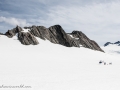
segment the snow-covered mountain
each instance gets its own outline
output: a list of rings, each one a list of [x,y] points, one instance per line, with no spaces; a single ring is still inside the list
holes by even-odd
[[[115,45],[120,46],[120,41],[118,41],[114,43],[109,42],[105,43],[104,46],[113,45]]]
[[[107,53],[116,55],[120,55],[120,41],[118,41],[114,43],[108,42],[105,44],[104,43],[104,47],[100,47]]]
[[[51,43],[50,41],[46,39],[44,40],[35,36],[37,41],[40,43],[37,45],[26,45],[20,44],[20,42],[17,35],[13,36],[12,38],[8,38],[8,37],[4,35],[0,35],[0,62],[1,60],[0,67],[0,86],[1,90],[3,89],[8,90],[13,89],[9,87],[5,89],[5,86],[17,86],[24,85],[24,87],[26,86],[30,86],[31,88],[24,88],[24,90],[120,90],[120,85],[119,87],[120,79],[120,69],[119,71],[120,63],[119,56],[117,55],[106,53],[99,51],[93,50],[89,48],[81,47],[80,48],[74,47],[68,47],[58,44]],[[16,87],[15,90],[23,90],[23,88],[18,88]],[[99,62],[101,61],[102,63]]]
[[[89,39],[85,34],[80,31],[76,31],[76,30],[71,33],[67,34],[69,33],[66,33],[60,25],[55,25],[48,28],[47,28],[43,26],[36,26],[35,25],[28,27],[24,27],[22,30],[22,28],[18,26],[12,29],[7,31],[4,35],[5,35],[10,38],[11,38],[17,34],[18,38],[18,39],[22,44],[26,45],[30,45],[30,44],[34,45],[38,45],[39,43],[37,39],[36,38],[36,37],[40,37],[39,38],[44,40],[46,39],[53,43],[62,45],[68,47],[79,47],[81,46],[95,50],[101,51],[104,52],[95,41]]]

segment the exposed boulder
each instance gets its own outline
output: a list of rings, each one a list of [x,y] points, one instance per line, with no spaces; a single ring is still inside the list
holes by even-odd
[[[22,28],[18,26],[17,27],[12,29],[13,30],[9,30],[4,34],[7,36],[10,38],[11,38],[17,34],[15,33],[17,33],[22,31]]]
[[[18,35],[18,39],[22,44],[27,45],[31,45],[29,44],[35,45],[39,44],[38,40],[30,33],[29,32],[25,33],[27,32],[19,32]]]

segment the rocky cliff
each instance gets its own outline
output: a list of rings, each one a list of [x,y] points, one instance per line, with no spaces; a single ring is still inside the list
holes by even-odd
[[[40,37],[39,38],[44,40],[46,39],[53,43],[58,44],[59,44],[69,47],[82,47],[80,46],[88,48],[95,50],[101,51],[104,52],[95,41],[89,39],[85,34],[80,31],[74,31],[71,33],[66,33],[60,25],[55,25],[53,26],[52,26],[48,28],[47,28],[43,26],[38,26],[24,27],[24,29],[29,29],[29,31],[28,32],[24,32],[24,31],[21,27],[17,26],[17,27],[11,30],[9,30],[4,34],[7,36],[10,38],[11,38],[17,34],[18,34],[17,37],[18,35],[18,39],[22,44],[27,45],[31,45],[29,44],[35,45],[39,44],[39,43],[36,38],[36,37]]]

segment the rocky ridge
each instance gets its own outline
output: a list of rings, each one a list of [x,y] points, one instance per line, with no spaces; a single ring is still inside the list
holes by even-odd
[[[120,46],[120,41],[118,41],[114,43],[108,42],[104,44],[104,47],[110,45],[115,45]]]
[[[46,40],[46,39],[53,43],[58,44],[60,44],[67,47],[82,47],[80,46],[88,48],[95,50],[101,51],[104,52],[95,41],[89,39],[85,34],[80,31],[74,31],[71,33],[66,33],[60,25],[55,25],[48,28],[47,28],[43,26],[36,26],[34,25],[30,27],[24,27],[24,29],[29,29],[29,31],[28,32],[24,32],[24,31],[21,27],[17,26],[17,27],[7,31],[5,34],[7,37],[11,38],[17,34],[18,34],[17,37],[18,35],[18,39],[22,44],[27,45],[31,45],[29,44],[35,45],[39,44],[38,39],[37,41],[36,37],[42,38],[40,39]]]

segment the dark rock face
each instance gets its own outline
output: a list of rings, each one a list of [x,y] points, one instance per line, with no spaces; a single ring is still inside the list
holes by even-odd
[[[54,43],[60,44],[68,47],[72,47],[73,46],[71,42],[70,37],[68,37],[68,36],[65,32],[60,25],[57,25],[49,27],[50,35],[50,41]]]
[[[96,50],[104,52],[95,41],[91,40],[91,42],[94,48],[94,50]]]
[[[30,33],[33,35],[42,39],[45,40],[45,36],[47,36],[49,36],[45,34],[47,34],[47,28],[46,28],[43,26],[32,26],[30,29]]]
[[[36,45],[40,43],[38,41],[31,33],[27,32],[28,33],[23,32],[19,32],[18,35],[18,39],[22,44],[27,45],[31,45],[29,44]]]
[[[15,33],[17,33],[22,31],[22,28],[18,26],[17,27],[12,29],[13,30],[9,30],[4,34],[7,36],[10,38],[11,38],[17,34]]]
[[[120,46],[120,41],[118,41],[113,44],[118,44],[116,45]]]
[[[110,42],[108,42],[104,44],[104,46],[108,46],[110,44],[114,44]]]
[[[84,47],[89,48],[95,50],[101,51],[104,52],[95,41],[89,39],[85,34],[80,31],[74,31],[71,33],[67,34],[60,25],[55,25],[53,26],[52,26],[48,28],[47,28],[43,26],[37,26],[27,27],[23,27],[26,29],[30,29],[29,32],[25,33],[26,32],[21,32],[22,30],[22,28],[18,26],[15,28],[11,30],[9,30],[4,34],[7,36],[10,38],[11,38],[18,33],[18,39],[21,43],[25,45],[29,45],[31,44],[35,45],[39,44],[39,43],[35,37],[35,36],[40,38],[44,40],[46,39],[53,43],[58,44],[60,44],[64,46],[71,47],[80,47],[81,44]]]
[[[76,46],[77,47],[80,45],[77,45],[75,41],[69,36],[67,35],[65,31],[64,31],[60,25],[54,25],[56,26],[52,26],[48,28],[46,28],[43,26],[32,26],[32,29],[31,27],[30,33],[33,34],[33,35],[38,37],[44,40],[47,39],[53,43],[58,44],[59,44],[69,47]]]
[[[91,49],[100,51],[104,52],[95,41],[89,39],[85,34],[80,31],[73,31],[71,34],[73,37],[78,38],[79,44],[83,46],[83,47],[90,48]]]

